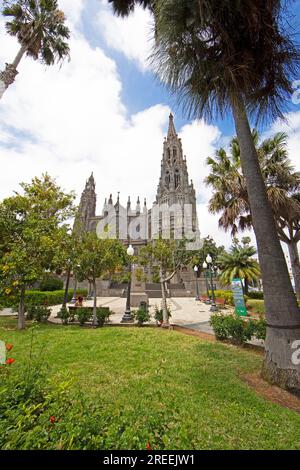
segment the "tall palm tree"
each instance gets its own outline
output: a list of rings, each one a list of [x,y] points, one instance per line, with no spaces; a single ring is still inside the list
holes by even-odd
[[[11,64],[6,64],[5,70],[0,73],[0,99],[8,86],[13,83],[18,73],[17,68],[24,54],[26,54],[36,60],[40,59],[41,62],[47,65],[53,65],[56,61],[60,61],[69,55],[69,47],[66,41],[70,36],[70,31],[65,25],[65,14],[59,9],[57,0],[18,0],[11,2],[6,2],[2,12],[5,17],[9,17],[12,19],[6,22],[6,29],[9,34],[16,37],[21,46],[17,55]]]
[[[282,115],[286,99],[292,92],[292,81],[296,77],[300,54],[284,28],[283,17],[283,1],[277,0],[191,0],[154,0],[146,3],[154,10],[156,46],[153,61],[157,73],[168,88],[172,90],[190,117],[223,116],[232,111],[241,151],[241,163],[246,182],[264,287],[267,324],[266,352],[263,369],[264,377],[287,388],[300,391],[300,366],[292,363],[291,345],[300,335],[300,313],[290,279],[267,194],[251,132],[248,116],[275,118]],[[130,12],[138,1],[124,1],[122,5],[127,4]],[[117,12],[120,1],[111,0]]]
[[[249,282],[258,280],[260,276],[260,271],[258,262],[253,257],[256,253],[256,249],[252,246],[249,245],[250,241],[246,236],[242,241],[241,245],[237,239],[233,239],[233,244],[230,248],[229,252],[225,252],[219,255],[217,259],[217,262],[222,271],[219,278],[221,284],[228,285],[235,278],[239,278],[244,280],[244,292],[247,296],[248,292]]]
[[[260,165],[267,191],[269,201],[272,208],[280,240],[288,245],[296,293],[300,299],[300,265],[297,244],[300,238],[300,203],[297,199],[300,183],[300,173],[295,171],[288,157],[287,148],[287,135],[281,131],[259,144],[259,135],[255,129],[252,134],[257,151]],[[218,224],[226,230],[231,229],[232,237],[237,233],[238,229],[242,230],[252,227],[252,220],[245,178],[242,173],[240,157],[240,147],[237,139],[233,138],[229,147],[229,154],[222,148],[216,151],[215,158],[208,158],[207,163],[211,169],[209,176],[204,180],[213,190],[213,194],[209,202],[209,210],[213,213],[222,213]]]

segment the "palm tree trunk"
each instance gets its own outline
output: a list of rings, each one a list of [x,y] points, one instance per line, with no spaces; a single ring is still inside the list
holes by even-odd
[[[293,291],[284,256],[279,240],[274,219],[267,195],[245,108],[244,102],[241,96],[237,96],[232,102],[233,112],[237,135],[241,150],[241,165],[246,182],[258,252],[263,284],[267,326],[267,335],[265,345],[265,357],[262,370],[262,376],[271,382],[300,393],[300,366],[293,363],[293,342],[300,338],[300,311]]]
[[[289,254],[290,258],[292,271],[295,285],[295,289],[297,297],[300,301],[300,265],[299,254],[297,244],[297,242],[293,241],[291,241],[288,245]]]
[[[98,326],[97,315],[97,301],[96,284],[96,279],[93,279],[94,299],[93,297],[93,324],[94,326]]]
[[[23,330],[21,329],[25,329],[25,286],[22,286],[21,288],[19,305],[18,312],[18,329]]]
[[[13,66],[16,71],[19,64],[20,64],[21,60],[23,57],[26,51],[26,46],[22,46],[20,49],[13,62],[12,65]]]
[[[17,68],[22,58],[26,51],[26,47],[22,46],[19,51],[12,64],[6,64],[5,70],[1,72],[0,73],[0,100],[8,86],[14,83],[16,77],[18,73]]]

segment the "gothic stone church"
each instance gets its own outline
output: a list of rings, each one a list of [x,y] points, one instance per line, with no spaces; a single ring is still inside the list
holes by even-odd
[[[161,172],[155,201],[150,209],[148,209],[146,200],[141,204],[139,197],[134,209],[129,196],[125,209],[120,205],[119,194],[115,203],[111,195],[105,200],[101,216],[96,214],[96,194],[93,173],[88,180],[81,196],[78,214],[74,224],[74,231],[98,231],[100,226],[104,229],[108,214],[114,212],[116,221],[114,235],[126,244],[131,243],[137,253],[139,247],[160,236],[164,236],[164,226],[173,235],[175,230],[181,235],[200,242],[196,205],[196,194],[193,181],[189,179],[186,156],[184,156],[181,139],[177,135],[172,114],[170,114],[168,132],[163,144],[163,152],[161,164]],[[173,281],[173,286],[180,290],[182,295],[186,289],[183,285],[184,277],[187,283],[193,273],[179,273],[179,277]],[[179,217],[180,222],[178,227],[178,220],[172,211],[172,207],[181,208],[183,217]],[[168,217],[167,223],[162,219]],[[170,238],[166,232],[165,238]],[[187,216],[185,210],[188,206]]]

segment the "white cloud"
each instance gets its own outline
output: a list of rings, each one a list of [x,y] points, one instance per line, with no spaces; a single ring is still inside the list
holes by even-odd
[[[61,9],[65,14],[69,22],[74,25],[78,25],[80,23],[81,17],[85,4],[86,0],[59,0],[59,6]]]
[[[57,66],[48,68],[28,58],[22,60],[16,82],[8,89],[0,103],[0,155],[2,170],[0,180],[0,198],[6,197],[18,188],[19,183],[46,172],[57,178],[59,184],[67,190],[75,190],[79,197],[87,178],[93,170],[95,176],[98,196],[97,213],[101,212],[104,199],[112,192],[115,200],[117,191],[121,192],[121,202],[125,205],[129,194],[134,205],[137,196],[147,197],[149,208],[155,197],[160,171],[163,139],[166,132],[170,107],[158,104],[133,115],[129,116],[122,100],[122,85],[116,63],[99,48],[92,48],[81,32],[80,16],[85,2],[78,0],[70,5],[70,0],[61,0],[60,4],[68,16],[72,30],[71,49],[71,62],[66,62],[61,68]],[[208,171],[204,163],[206,158],[213,154],[221,136],[219,129],[202,121],[195,121],[178,130],[187,159],[189,174],[194,183],[199,196],[199,218],[200,230],[203,236],[210,234],[220,243],[229,245],[231,237],[218,229],[217,218],[208,214],[206,204],[210,192],[202,183]],[[11,61],[18,49],[17,41],[1,32],[0,68],[7,61]]]
[[[281,120],[277,120],[266,133],[267,137],[271,136],[277,132],[286,132],[288,135],[288,148],[289,156],[294,165],[297,170],[300,170],[300,160],[299,156],[300,142],[300,111],[294,111],[286,114],[287,123],[286,123]]]
[[[153,22],[150,13],[140,7],[136,7],[134,13],[125,19],[114,15],[111,8],[107,6],[106,2],[102,2],[102,7],[97,17],[97,22],[99,30],[109,47],[122,53],[130,60],[135,61],[141,70],[145,70],[149,67],[148,59],[151,53],[153,33]]]

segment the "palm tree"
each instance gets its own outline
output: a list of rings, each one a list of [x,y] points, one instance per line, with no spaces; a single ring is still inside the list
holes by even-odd
[[[285,30],[283,4],[280,0],[187,0],[154,0],[143,3],[150,6],[155,16],[155,52],[152,59],[156,71],[163,82],[177,97],[189,117],[208,117],[223,116],[232,111],[241,152],[241,164],[245,178],[263,281],[267,324],[266,352],[263,368],[263,376],[272,382],[291,389],[300,391],[300,366],[292,363],[291,345],[300,335],[300,313],[278,236],[272,210],[268,198],[251,132],[248,115],[258,118],[269,118],[282,117],[285,102],[292,92],[292,82],[297,75],[297,68],[300,58],[299,52]],[[128,13],[141,1],[124,0],[122,4],[128,5]],[[121,1],[111,1],[117,13]],[[124,7],[120,13],[124,15]]]
[[[287,135],[281,131],[270,138],[266,139],[259,146],[259,133],[254,129],[252,135],[256,147],[269,201],[272,208],[280,240],[288,245],[296,293],[300,299],[300,265],[297,244],[300,238],[300,203],[297,199],[300,183],[300,173],[295,171],[288,157],[287,148]],[[252,227],[252,220],[245,180],[241,169],[240,150],[237,138],[233,138],[230,144],[228,155],[223,148],[216,151],[215,158],[208,158],[207,163],[211,169],[209,176],[204,180],[213,190],[213,194],[209,202],[209,210],[213,213],[222,213],[218,224],[226,230],[231,229],[232,236],[236,235],[238,229],[243,230]]]
[[[222,271],[219,278],[221,284],[226,285],[230,284],[234,278],[239,278],[244,280],[244,292],[247,296],[248,292],[249,282],[256,281],[260,278],[260,271],[258,262],[252,257],[256,254],[256,250],[253,246],[249,246],[250,240],[247,236],[242,239],[242,244],[239,243],[238,239],[233,239],[233,244],[228,252],[225,252],[219,255],[217,262]]]
[[[59,10],[57,0],[18,0],[13,2],[6,2],[2,12],[5,17],[11,17],[11,20],[6,22],[6,30],[11,35],[17,37],[21,47],[12,64],[6,64],[5,70],[0,73],[0,99],[4,92],[14,81],[18,73],[17,68],[21,60],[25,53],[35,60],[39,60],[46,65],[52,65],[57,61],[62,61],[65,57],[69,55],[69,47],[66,41],[70,36],[70,31],[65,25],[65,16],[63,12]]]

